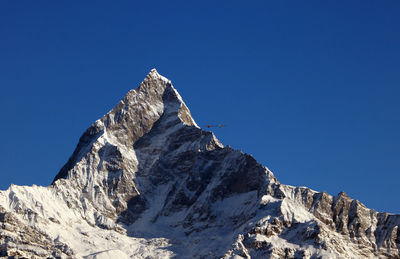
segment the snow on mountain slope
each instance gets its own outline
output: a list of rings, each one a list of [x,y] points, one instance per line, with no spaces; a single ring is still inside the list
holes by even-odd
[[[50,187],[12,185],[7,191],[0,191],[0,256],[46,258],[287,258],[400,258],[400,216],[375,212],[343,193],[333,196],[311,190],[305,187],[294,187],[280,184],[271,172],[249,155],[222,145],[212,132],[204,131],[197,126],[184,102],[169,80],[152,70],[136,90],[132,90],[108,113],[94,123],[82,136],[72,156],[56,176]]]

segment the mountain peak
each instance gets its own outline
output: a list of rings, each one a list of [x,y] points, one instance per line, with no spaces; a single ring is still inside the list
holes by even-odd
[[[158,72],[154,67],[153,70],[152,68],[148,74],[147,74],[146,78],[158,79],[168,83],[168,82],[171,83],[171,81],[165,77],[158,73]]]
[[[162,124],[165,131],[175,131],[185,126],[194,127],[200,129],[192,117],[190,112],[179,94],[172,85],[171,81],[158,73],[156,69],[152,69],[149,73],[136,89],[130,90],[120,102],[110,111],[90,126],[81,137],[77,146],[72,156],[56,176],[53,182],[61,178],[66,178],[75,172],[71,171],[79,161],[89,154],[97,152],[99,146],[103,146],[107,143],[125,150],[130,150],[134,143],[152,130],[154,126]],[[222,146],[214,136],[212,140]]]

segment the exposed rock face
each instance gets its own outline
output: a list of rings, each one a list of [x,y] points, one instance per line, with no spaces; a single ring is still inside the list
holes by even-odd
[[[83,134],[75,151],[69,160],[56,176],[52,185],[48,187],[11,186],[8,190],[0,192],[0,256],[30,257],[99,258],[294,258],[400,258],[400,216],[374,212],[342,192],[334,197],[324,193],[319,193],[304,187],[294,187],[280,184],[271,172],[249,155],[222,145],[213,134],[198,127],[180,96],[169,81],[153,69],[138,88],[130,91],[116,107],[96,122]]]

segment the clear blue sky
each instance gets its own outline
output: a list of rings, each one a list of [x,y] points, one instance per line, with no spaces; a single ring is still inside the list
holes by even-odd
[[[227,128],[215,129],[216,136],[225,144],[252,154],[257,160],[270,168],[283,184],[306,186],[335,195],[342,190],[375,210],[400,213],[399,191],[400,175],[400,1],[207,1],[21,1],[1,0],[0,5],[0,172],[1,176],[0,189],[6,189],[11,183],[29,185],[48,185],[72,153],[80,136],[89,125],[109,110],[131,89],[136,88],[152,67],[170,79],[183,97],[199,125],[214,123],[228,124]]]

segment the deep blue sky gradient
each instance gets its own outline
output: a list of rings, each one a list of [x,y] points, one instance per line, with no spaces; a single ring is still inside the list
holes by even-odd
[[[343,190],[350,196],[377,210],[400,213],[399,193],[400,171],[400,1],[195,1],[20,1],[2,0],[0,4],[0,159],[1,189],[6,189],[11,183],[29,185],[48,185],[72,153],[79,138],[86,128],[110,109],[131,89],[136,88],[153,66],[171,80],[185,101],[199,125],[221,123],[229,126],[214,131],[218,138],[225,144],[252,154],[257,160],[270,168],[282,183],[305,186],[334,195]]]

